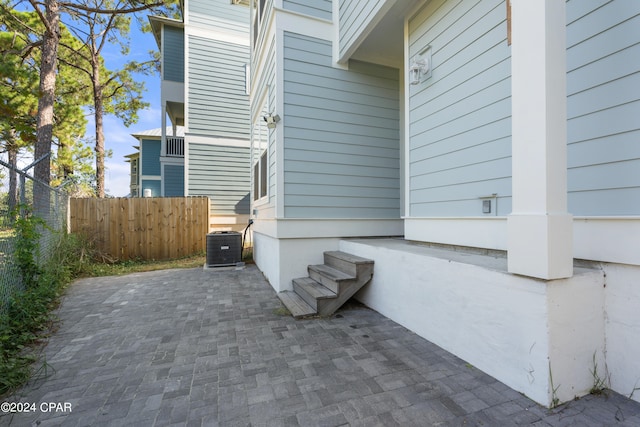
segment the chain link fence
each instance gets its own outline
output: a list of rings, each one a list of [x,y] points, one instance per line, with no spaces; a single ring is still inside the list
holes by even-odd
[[[17,239],[16,221],[18,218],[35,217],[41,219],[42,223],[37,227],[37,231],[40,236],[35,255],[38,264],[43,265],[54,251],[62,232],[67,231],[68,223],[68,195],[62,191],[51,187],[34,179],[24,171],[13,168],[8,164],[0,160],[0,175],[4,178],[0,186],[0,315],[5,313],[12,298],[21,291],[25,290],[25,285],[18,264],[15,251]]]

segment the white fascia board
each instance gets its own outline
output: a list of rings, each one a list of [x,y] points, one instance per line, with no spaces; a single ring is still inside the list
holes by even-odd
[[[185,36],[194,36],[202,38],[211,39],[244,46],[250,46],[250,41],[249,37],[242,37],[235,34],[213,29],[207,29],[196,27],[185,27]]]
[[[233,147],[241,147],[250,148],[250,140],[245,139],[220,138],[205,136],[187,134],[185,137],[185,141],[186,145],[193,143]]]
[[[402,219],[371,219],[367,218],[345,219],[283,219],[271,218],[267,219],[255,218],[254,223],[254,231],[279,239],[337,238],[350,237],[391,236],[401,236],[403,232]]]
[[[410,83],[408,78],[403,78],[402,89],[404,92],[404,121],[403,123],[405,140],[400,142],[404,144],[404,188],[400,188],[404,193],[404,216],[410,215],[410,206],[411,196],[410,185],[411,181],[410,176],[410,163],[411,155],[410,144],[411,140],[410,125],[410,107],[411,103],[410,88]],[[403,44],[404,54],[404,65],[400,71],[404,77],[409,67],[409,39],[410,35],[409,24],[409,18],[404,19],[404,40]]]
[[[501,250],[507,250],[507,217],[445,217],[423,218],[410,217],[405,219],[404,223],[405,227],[404,235],[407,240],[412,240],[453,245],[474,247]]]
[[[276,151],[275,172],[276,181],[275,202],[275,217],[285,217],[284,194],[284,161],[285,157],[284,140],[284,134],[283,130],[286,125],[287,118],[284,114],[284,29],[278,28],[276,35],[276,54],[275,87],[270,90],[276,89],[275,104],[276,112],[280,112],[282,120],[281,125],[276,127],[275,136]]]
[[[315,17],[276,7],[274,8],[277,24],[277,29],[296,33],[333,42],[334,38],[334,25],[332,21],[321,18]]]
[[[633,250],[640,240],[640,217],[636,216],[622,217],[573,217],[573,250],[574,258],[587,260],[640,266],[640,252]],[[442,217],[435,218],[405,218],[405,238],[409,240],[501,250],[507,250],[507,232],[506,217],[466,217],[462,218]]]
[[[575,258],[598,261],[633,265],[640,266],[640,253],[637,249],[640,241],[640,216],[626,217],[574,217],[573,224],[573,249]]]
[[[339,63],[338,59],[340,55],[340,11],[339,13],[340,5],[340,0],[333,0],[332,3],[333,32],[332,49],[332,55],[334,64],[339,65],[343,65],[348,67],[348,61],[346,61],[342,64]]]

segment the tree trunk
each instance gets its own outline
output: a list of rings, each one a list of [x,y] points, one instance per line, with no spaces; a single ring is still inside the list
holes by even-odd
[[[43,39],[40,75],[40,96],[38,104],[36,142],[34,155],[37,160],[45,154],[50,154],[52,141],[54,112],[57,54],[59,39],[59,30],[60,22],[58,0],[46,0],[46,18],[52,31],[46,31]],[[47,183],[50,183],[50,161],[41,161],[35,168],[34,174],[37,179]]]
[[[51,153],[54,113],[57,55],[60,30],[60,14],[58,0],[45,0],[46,18],[48,25],[43,38],[39,88],[40,94],[38,105],[36,141],[34,155],[36,161],[43,156]],[[48,190],[36,185],[34,189],[34,211],[40,213],[48,212],[49,196]],[[34,178],[48,185],[51,179],[50,168],[50,161],[47,157],[34,166]]]
[[[19,198],[19,194],[17,174],[17,165],[18,147],[16,141],[15,131],[11,129],[9,139],[11,140],[7,142],[8,163],[12,166],[9,171],[9,181],[8,204],[9,211],[12,218],[14,218],[15,209],[17,208]]]
[[[65,143],[63,137],[59,141],[58,152],[58,156],[57,156],[59,168],[61,169],[62,177],[62,182],[66,181],[74,172],[74,167],[72,155],[70,147]]]
[[[100,81],[100,69],[99,58],[96,56],[93,62],[93,80],[94,102],[95,133],[96,171],[96,192],[98,198],[105,198],[105,192],[104,183],[105,177],[105,153],[104,146],[103,117],[104,113],[102,87]]]

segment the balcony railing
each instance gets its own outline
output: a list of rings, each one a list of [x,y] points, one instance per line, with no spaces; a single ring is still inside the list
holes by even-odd
[[[166,136],[166,156],[171,157],[184,157],[184,138],[180,137]]]

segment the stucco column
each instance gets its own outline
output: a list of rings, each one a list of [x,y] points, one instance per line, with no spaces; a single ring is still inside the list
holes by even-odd
[[[508,218],[508,270],[513,273],[546,279],[566,278],[573,275],[572,216],[567,213],[566,78],[566,39],[565,0],[511,0],[512,28],[512,213]]]

